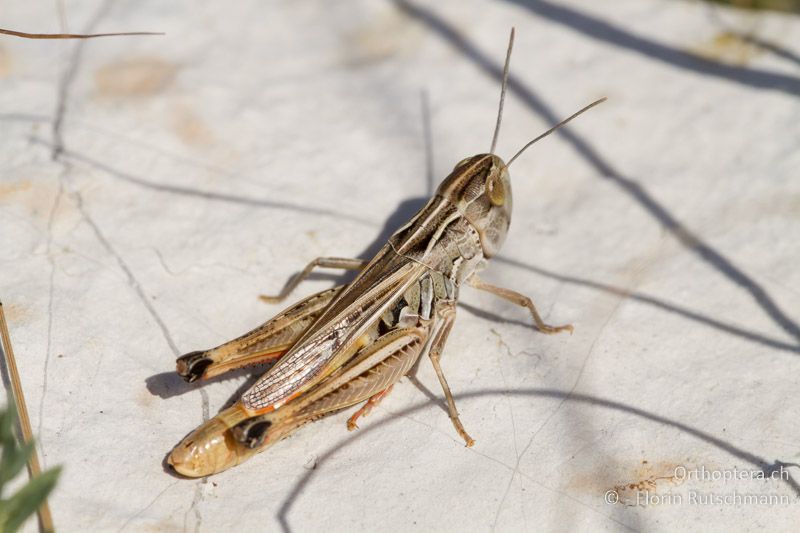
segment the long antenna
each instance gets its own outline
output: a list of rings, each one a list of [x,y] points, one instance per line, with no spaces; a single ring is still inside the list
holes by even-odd
[[[495,150],[499,134],[502,118],[504,103],[507,87],[510,61],[513,45],[515,33],[515,29],[512,27],[510,34],[509,42],[504,66],[503,73],[500,99],[499,106],[495,128],[490,151],[493,154]]]
[[[532,140],[523,146],[508,162],[505,166],[506,169],[512,164],[514,160],[518,158],[525,150],[538,141],[549,135],[569,122],[580,115],[599,104],[605,102],[607,98],[603,97],[584,107],[572,115],[557,124],[542,134]]]

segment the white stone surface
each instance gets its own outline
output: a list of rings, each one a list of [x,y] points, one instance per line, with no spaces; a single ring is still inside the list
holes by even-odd
[[[0,286],[44,463],[66,467],[50,505],[61,531],[279,530],[562,531],[789,530],[800,520],[798,466],[787,467],[791,480],[674,483],[675,467],[741,471],[800,461],[797,387],[800,373],[800,20],[791,16],[727,11],[680,0],[390,2],[65,2],[69,31],[163,30],[167,35],[73,42],[0,39]],[[466,450],[442,409],[405,379],[356,433],[347,434],[344,414],[315,423],[242,466],[203,481],[177,479],[161,468],[166,452],[207,415],[217,413],[245,377],[190,388],[170,374],[179,353],[213,346],[246,331],[280,309],[257,301],[317,255],[362,256],[405,220],[459,159],[489,147],[508,29],[517,26],[509,97],[498,152],[506,157],[549,125],[603,94],[610,101],[528,152],[512,167],[515,213],[508,241],[485,278],[531,295],[551,323],[574,323],[575,335],[543,336],[529,327],[525,311],[468,289],[443,362],[464,422],[478,443]],[[0,26],[29,31],[60,31],[54,2],[17,3],[4,9]],[[689,501],[691,493],[776,495],[786,502],[701,505]],[[684,501],[638,502],[627,488],[616,505],[603,501],[607,490],[650,480],[655,495]],[[420,379],[438,397],[442,396],[429,365],[423,363]],[[303,285],[297,297],[332,284],[324,275]]]

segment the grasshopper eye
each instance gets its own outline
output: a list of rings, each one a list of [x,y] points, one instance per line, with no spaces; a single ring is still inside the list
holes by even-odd
[[[492,205],[500,207],[504,204],[506,195],[505,187],[499,173],[490,176],[486,184],[486,191]]]

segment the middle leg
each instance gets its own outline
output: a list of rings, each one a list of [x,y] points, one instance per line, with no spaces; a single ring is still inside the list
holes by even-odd
[[[479,278],[477,274],[474,274],[467,279],[470,286],[490,293],[500,297],[517,305],[528,309],[531,314],[537,329],[543,333],[552,334],[564,331],[568,331],[572,333],[574,329],[572,325],[552,326],[545,323],[539,314],[531,298],[512,290],[490,284]]]
[[[441,367],[440,361],[445,342],[453,325],[455,317],[455,304],[447,304],[437,311],[437,320],[442,321],[436,326],[436,330],[431,340],[430,350],[428,354],[441,385],[446,399],[449,416],[457,432],[465,442],[467,447],[471,447],[475,442],[466,431],[460,420],[456,405],[448,384]]]

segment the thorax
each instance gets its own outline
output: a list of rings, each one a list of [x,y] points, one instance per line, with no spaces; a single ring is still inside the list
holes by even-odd
[[[483,268],[485,260],[479,234],[473,226],[451,202],[437,195],[407,224],[401,228],[389,239],[389,243],[397,254],[419,263],[440,274],[456,286],[460,284],[474,272]]]

